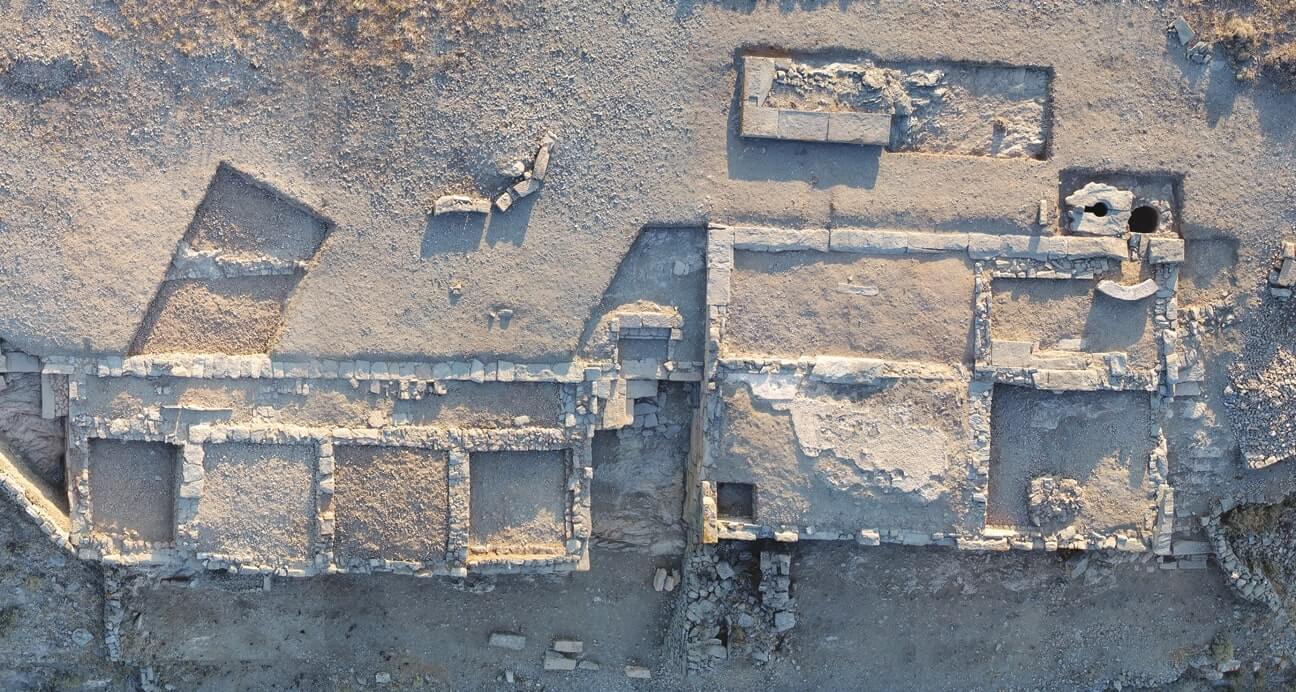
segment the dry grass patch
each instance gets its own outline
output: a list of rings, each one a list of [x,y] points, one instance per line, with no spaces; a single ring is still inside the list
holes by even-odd
[[[381,67],[413,62],[419,54],[440,54],[443,43],[452,43],[470,36],[487,34],[517,26],[521,0],[198,0],[115,0],[126,30],[135,36],[146,36],[172,45],[187,56],[228,49],[246,51],[259,45],[276,43],[276,34],[299,38],[317,54],[338,62]],[[100,30],[113,36],[118,32],[101,25]]]
[[[1296,89],[1296,0],[1188,0],[1185,5],[1186,17],[1201,40],[1217,44],[1236,66],[1238,78],[1243,81],[1253,81],[1263,73],[1287,89]]]

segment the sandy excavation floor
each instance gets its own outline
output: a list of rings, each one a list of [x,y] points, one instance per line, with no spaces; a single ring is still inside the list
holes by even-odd
[[[317,2],[7,0],[0,3],[0,557],[0,690],[1127,690],[1288,689],[1296,687],[1296,30],[1296,5],[1271,0],[850,2],[751,0],[488,0]]]

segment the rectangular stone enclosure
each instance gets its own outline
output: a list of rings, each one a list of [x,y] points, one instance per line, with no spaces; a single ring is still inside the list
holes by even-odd
[[[395,447],[340,445],[335,447],[335,510],[336,514],[335,557],[341,566],[359,566],[371,559],[432,563],[444,560],[447,547],[449,512],[447,468],[448,455],[446,451]]]
[[[315,479],[317,452],[312,445],[228,444],[205,444],[204,465],[205,483],[195,516],[184,528],[191,537],[198,552],[272,566],[299,566],[310,561],[316,514]]]
[[[967,500],[967,383],[960,381],[938,382],[897,381],[880,386],[804,386],[792,399],[765,401],[748,385],[731,381],[720,384],[723,421],[710,478],[717,482],[717,508],[722,518],[745,520],[766,526],[814,527],[816,531],[853,533],[861,529],[892,528],[933,532],[953,530],[959,521],[958,507]]]
[[[471,493],[470,546],[473,551],[520,554],[548,554],[562,551],[567,537],[567,521],[568,493],[566,487],[567,451],[492,452],[471,453],[469,461]]]
[[[987,524],[995,526],[1032,527],[1028,498],[1031,481],[1044,476],[1078,481],[1079,497],[1073,519],[1066,523],[1080,532],[1091,531],[1106,533],[1121,529],[1140,529],[1153,502],[1149,497],[1152,487],[1146,473],[1153,444],[1150,432],[1151,403],[1148,392],[1051,392],[1006,385],[994,386],[991,419],[991,451]]]
[[[1040,349],[1059,349],[1092,352],[1126,352],[1137,367],[1155,367],[1157,355],[1155,333],[1151,315],[1153,300],[1125,302],[1097,293],[1096,281],[1044,279],[995,279],[992,283],[992,311],[991,332],[994,339],[1038,342]]]
[[[805,354],[875,357],[885,359],[955,364],[970,362],[974,280],[969,260],[959,257],[868,257],[845,253],[736,251],[724,348],[726,354],[769,354],[795,358]]]
[[[175,536],[175,506],[178,447],[160,442],[143,442],[91,439],[89,443],[89,467],[91,522],[94,531],[118,537],[151,542],[171,543]]]

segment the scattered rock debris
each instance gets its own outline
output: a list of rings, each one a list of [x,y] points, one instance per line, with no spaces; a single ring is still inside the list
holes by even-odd
[[[557,137],[551,133],[546,133],[542,138],[536,153],[529,163],[515,162],[509,170],[517,179],[502,193],[495,198],[495,206],[501,213],[507,211],[517,201],[539,191],[547,175],[551,157],[556,147]],[[516,173],[520,163],[522,171]]]

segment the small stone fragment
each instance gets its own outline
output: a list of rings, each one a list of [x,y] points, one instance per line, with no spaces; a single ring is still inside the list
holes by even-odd
[[[72,641],[78,646],[87,646],[93,639],[93,635],[87,630],[83,628],[78,628],[71,634]]]
[[[626,677],[634,679],[651,679],[651,671],[646,667],[634,665],[625,665],[624,670]]]
[[[489,646],[518,651],[524,649],[526,644],[526,638],[522,635],[499,632],[495,632],[490,635],[489,640]]]
[[[541,182],[533,178],[527,178],[516,183],[510,188],[510,192],[518,199],[524,198],[540,190]]]
[[[546,144],[542,146],[538,149],[532,169],[532,179],[539,181],[543,181],[547,174],[547,170],[550,159],[550,146]]]
[[[569,657],[559,652],[551,650],[546,650],[543,661],[543,669],[555,671],[568,671],[575,670],[578,662],[575,658]]]
[[[794,614],[788,611],[780,611],[775,614],[774,621],[775,630],[778,632],[784,632],[793,628],[797,622]]]
[[[664,568],[657,568],[653,580],[653,587],[655,591],[659,592],[663,591],[667,577],[667,570]]]
[[[1182,46],[1186,47],[1193,43],[1196,37],[1195,32],[1183,17],[1179,17],[1173,23],[1171,28],[1176,34]]]
[[[579,654],[583,653],[583,642],[578,640],[562,639],[558,639],[553,642],[552,650],[566,654]]]
[[[1296,285],[1296,260],[1289,257],[1283,260],[1276,278],[1274,284],[1280,287],[1291,287]]]
[[[588,671],[597,671],[601,668],[600,664],[594,661],[586,659],[583,659],[577,662],[577,669]]]
[[[496,208],[501,212],[506,212],[511,206],[514,200],[513,199],[512,190],[507,190],[496,198],[495,203]]]

